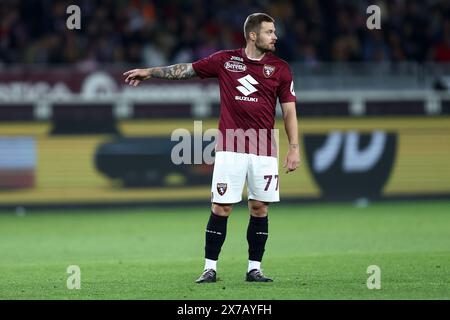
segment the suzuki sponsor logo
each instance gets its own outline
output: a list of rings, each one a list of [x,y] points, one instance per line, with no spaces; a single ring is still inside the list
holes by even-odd
[[[224,65],[225,69],[226,69],[233,72],[243,72],[247,70],[247,69],[246,65],[240,62],[232,61],[226,61]]]
[[[240,101],[257,102],[258,102],[258,98],[252,97],[239,96],[235,96],[235,100]]]
[[[238,82],[242,84],[242,86],[238,86],[236,87],[240,92],[246,96],[247,96],[259,90],[252,85],[256,85],[259,84],[251,75],[248,75],[244,77],[238,79]]]

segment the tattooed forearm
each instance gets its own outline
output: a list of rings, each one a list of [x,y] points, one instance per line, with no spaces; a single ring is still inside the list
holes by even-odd
[[[183,80],[190,79],[196,77],[196,74],[193,68],[191,63],[183,63],[181,64],[177,64],[165,67],[157,67],[149,69],[149,78],[155,78],[173,80]]]

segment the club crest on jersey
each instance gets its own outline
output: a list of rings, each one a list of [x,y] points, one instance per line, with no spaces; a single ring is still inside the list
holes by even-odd
[[[242,72],[246,71],[247,68],[246,65],[240,62],[234,61],[227,61],[226,63],[225,61],[224,67],[228,70],[234,72]]]
[[[218,193],[222,196],[224,195],[227,189],[227,183],[217,183],[217,189]]]
[[[275,67],[270,65],[264,65],[263,72],[265,77],[268,78],[274,73],[275,69]]]

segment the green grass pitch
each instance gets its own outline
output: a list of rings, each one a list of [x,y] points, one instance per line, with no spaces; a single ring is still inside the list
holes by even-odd
[[[247,264],[247,250],[246,233],[248,214],[243,204],[237,206],[229,219],[227,236],[218,265],[219,282],[212,284],[194,284],[203,267],[204,230],[209,214],[208,204],[202,208],[130,209],[31,212],[21,216],[8,211],[0,213],[0,299],[252,299],[450,299],[450,201],[375,203],[365,208],[344,204],[272,205],[269,215],[269,238],[263,263],[264,272],[275,279],[273,283],[248,283],[244,281]],[[381,269],[381,289],[367,289],[367,267],[375,264]],[[68,265],[78,265],[81,271],[81,289],[67,289]]]

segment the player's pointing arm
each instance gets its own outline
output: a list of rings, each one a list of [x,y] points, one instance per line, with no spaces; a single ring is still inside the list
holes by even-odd
[[[142,81],[147,80],[153,78],[157,79],[178,80],[185,80],[193,78],[197,76],[197,75],[193,68],[191,63],[182,63],[164,67],[155,67],[144,69],[133,69],[125,72],[123,75],[126,76],[125,82],[132,86],[137,86]]]

